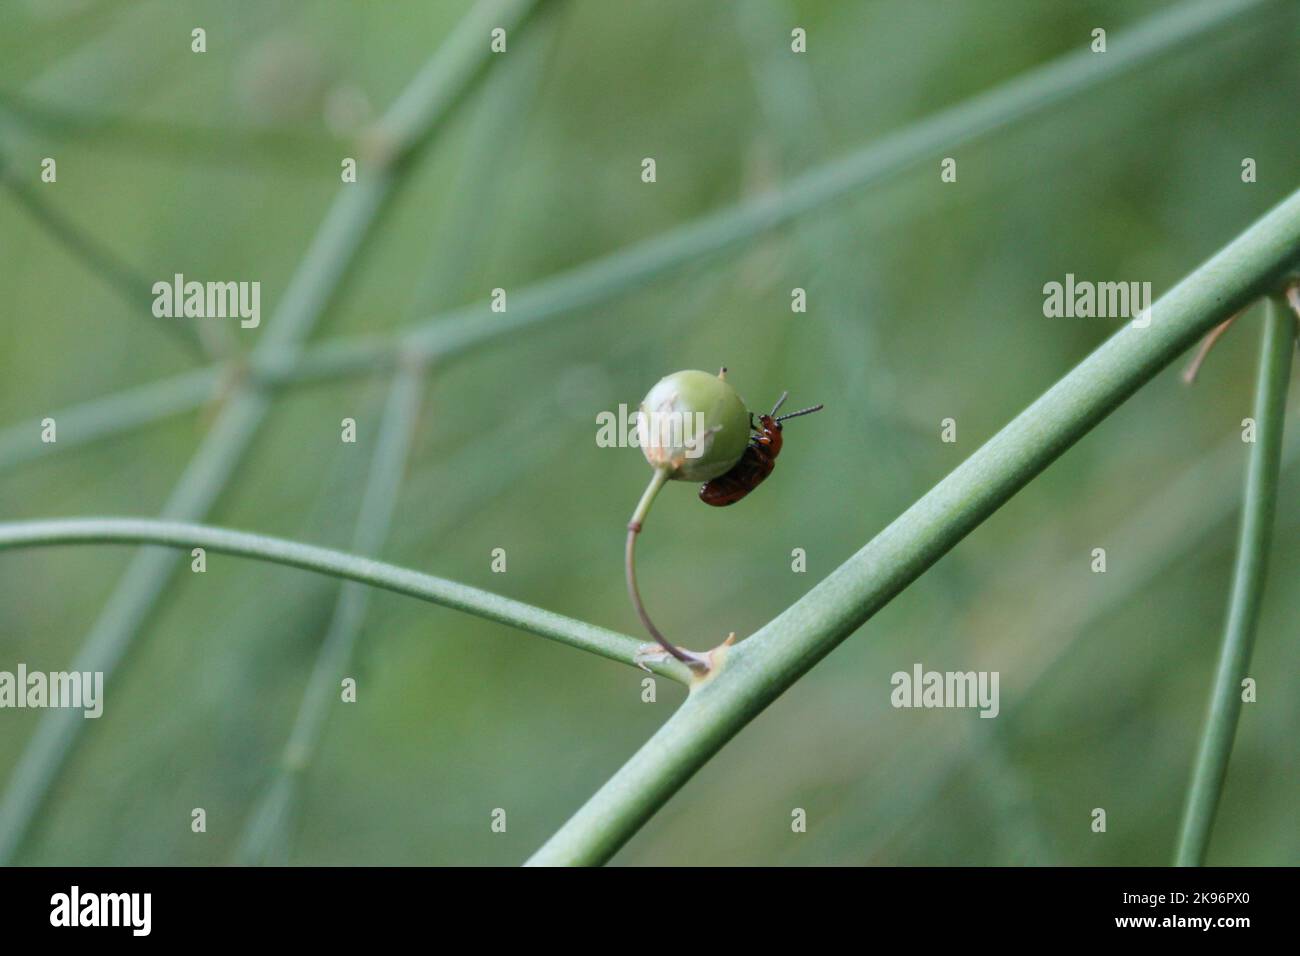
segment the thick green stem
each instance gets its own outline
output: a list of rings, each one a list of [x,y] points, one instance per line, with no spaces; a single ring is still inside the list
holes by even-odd
[[[531,858],[533,864],[597,864],[607,860],[701,767],[746,724],[1067,449],[1216,324],[1270,290],[1300,254],[1300,195],[1297,191],[1154,304],[1148,325],[1127,324],[825,580],[729,655],[726,667],[700,687],[642,748]]]
[[[1287,393],[1297,322],[1284,305],[1270,298],[1265,318],[1255,398],[1255,443],[1251,445],[1245,482],[1236,563],[1223,641],[1210,694],[1207,716],[1196,759],[1186,803],[1175,861],[1178,866],[1202,866],[1222,792],[1242,704],[1242,692],[1260,613],[1277,498]]]

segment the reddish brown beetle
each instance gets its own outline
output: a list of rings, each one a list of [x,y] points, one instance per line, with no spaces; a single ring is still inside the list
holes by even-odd
[[[759,417],[759,427],[754,426],[751,418],[751,428],[754,432],[740,460],[729,471],[701,485],[699,498],[707,504],[720,507],[730,505],[743,498],[768,477],[775,467],[775,460],[782,450],[782,422],[821,410],[824,406],[818,405],[777,417],[777,413],[788,396],[788,392],[783,392],[771,412]]]

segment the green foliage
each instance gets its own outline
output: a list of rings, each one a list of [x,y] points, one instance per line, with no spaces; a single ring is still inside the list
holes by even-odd
[[[775,17],[809,29],[803,97],[782,106],[752,69],[788,49],[788,33],[757,40],[726,5],[577,3],[561,4],[511,145],[478,128],[491,87],[473,87],[418,161],[345,282],[321,309],[300,386],[277,388],[243,457],[213,489],[209,523],[348,549],[380,429],[382,385],[335,378],[390,369],[411,346],[434,357],[390,537],[373,555],[620,631],[634,631],[618,561],[629,504],[646,479],[638,455],[595,448],[593,413],[634,401],[665,368],[729,366],[744,391],[784,388],[828,403],[818,428],[791,438],[777,474],[734,512],[664,495],[643,547],[642,581],[667,634],[765,632],[747,658],[780,660],[787,685],[880,601],[845,585],[877,581],[855,552],[1115,329],[1103,320],[1043,318],[1041,284],[1065,275],[1149,277],[1163,290],[1290,192],[1300,178],[1287,123],[1300,67],[1289,53],[1294,7],[1270,2],[1161,5],[1126,47],[1132,4],[951,3],[937,20],[924,4],[806,3]],[[1251,372],[1240,332],[1224,341],[1194,392],[1163,374],[951,553],[903,561],[885,591],[934,566],[872,619],[870,640],[849,641],[731,744],[618,858],[620,862],[1164,863],[1173,844],[1227,592]],[[64,158],[49,205],[141,274],[256,275],[281,308],[336,185],[340,144],[318,104],[280,103],[271,129],[239,84],[264,36],[293,39],[377,105],[392,102],[464,11],[451,5],[320,3],[300,9],[149,1],[107,19],[74,13],[0,35],[0,137],[10,168],[27,169],[50,151]],[[662,680],[655,705],[641,702],[639,672],[511,636],[500,625],[377,593],[356,646],[359,702],[333,716],[301,786],[286,859],[294,863],[512,863],[528,857],[664,720],[683,692]],[[30,863],[225,863],[275,776],[337,601],[336,586],[311,574],[216,558],[205,575],[178,575],[145,619],[112,618],[136,638],[100,721],[86,730],[16,859]],[[21,206],[0,195],[0,287],[8,310],[0,366],[0,465],[5,522],[74,514],[158,514],[214,420],[230,419],[229,379],[192,366],[188,343],[157,334]],[[1243,714],[1209,862],[1286,864],[1300,853],[1292,803],[1297,648],[1281,636],[1299,600],[1280,586],[1263,602],[1254,666],[1268,688]],[[0,554],[0,662],[68,667],[128,562],[116,548],[58,548]],[[1000,668],[1015,723],[891,710],[887,675],[913,663]],[[451,267],[466,221],[456,202],[487,153],[499,159],[486,228]],[[92,433],[47,455],[13,444],[45,415],[78,404]],[[853,600],[825,628],[791,628],[781,609],[822,607],[798,599],[824,577]],[[4,712],[0,774],[10,783],[40,715]],[[1294,576],[1296,496],[1280,495],[1272,576]],[[992,454],[1006,481],[965,502],[978,515],[1036,469]],[[585,858],[606,856],[672,789],[657,788]],[[1219,302],[1139,364],[1151,376],[1219,311]],[[175,41],[201,20],[216,39],[202,64]],[[1090,28],[1113,27],[1105,56],[1083,53]],[[511,311],[496,317],[482,304],[497,285],[510,289]],[[667,728],[709,716],[698,691]],[[184,825],[196,804],[215,822],[202,840]],[[1087,831],[1089,808],[1112,807],[1107,836]],[[692,561],[659,561],[666,541],[690,543]],[[646,186],[635,174],[643,155],[658,158],[659,182]],[[1108,574],[1086,572],[1090,548],[1110,548]],[[337,421],[358,418],[358,444],[339,446]],[[958,155],[958,183],[939,183],[938,159]],[[809,833],[788,832],[792,806],[809,808]],[[252,378],[301,374],[254,358]],[[488,812],[510,808],[509,833],[489,833]],[[790,315],[791,287],[808,288],[809,313]],[[509,574],[489,570],[493,547],[509,550]],[[793,547],[807,550],[808,578],[790,571]],[[946,416],[958,419],[957,443],[936,440]],[[1259,182],[1240,182],[1242,157],[1258,161]]]

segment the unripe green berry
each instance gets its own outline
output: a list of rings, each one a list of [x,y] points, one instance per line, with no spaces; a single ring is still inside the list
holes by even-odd
[[[679,371],[664,377],[649,392],[641,403],[637,426],[640,446],[652,467],[666,469],[671,480],[707,481],[727,472],[739,461],[749,443],[750,417],[744,402],[734,388],[726,381],[724,369],[716,375],[698,370]]]

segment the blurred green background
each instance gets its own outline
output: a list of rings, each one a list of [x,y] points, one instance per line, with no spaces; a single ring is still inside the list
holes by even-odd
[[[722,366],[755,408],[789,388],[795,407],[825,401],[826,412],[792,425],[774,478],[734,509],[706,509],[686,485],[663,494],[640,545],[641,588],[661,627],[690,647],[751,633],[833,569],[1119,326],[1120,320],[1044,318],[1042,284],[1065,278],[1151,280],[1157,296],[1296,187],[1297,9],[1285,1],[956,152],[958,183],[939,183],[938,157],[714,258],[431,372],[393,530],[380,556],[639,636],[622,577],[623,527],[649,475],[638,451],[597,448],[595,414],[635,402],[666,371]],[[1247,320],[1218,346],[1194,389],[1163,373],[743,731],[614,859],[617,864],[1163,864],[1170,860],[1228,594],[1259,324]],[[420,158],[314,338],[380,331],[550,275],[740,200],[1012,77],[1170,5],[1116,0],[604,2],[566,0],[525,24]],[[241,349],[256,343],[333,195],[353,128],[382,112],[465,12],[467,3],[0,0],[0,147],[49,204],[145,276],[261,280],[263,327],[230,335]],[[514,864],[526,858],[665,720],[684,692],[660,679],[657,704],[642,703],[639,672],[448,610],[376,591],[352,666],[359,702],[333,705],[281,859],[294,864]],[[279,757],[332,610],[336,581],[211,553],[205,576],[180,566],[16,859],[29,864],[225,864]],[[190,368],[196,360],[3,193],[0,197],[0,427],[16,424]],[[284,390],[209,522],[346,548],[387,388],[377,376]],[[1244,710],[1209,862],[1292,865],[1300,856],[1296,730],[1300,717],[1298,496],[1284,493],[1254,665],[1260,700]],[[0,472],[0,518],[156,514],[211,422],[217,398],[206,409]],[[101,545],[0,554],[0,668],[66,669],[133,552]],[[918,662],[934,670],[999,670],[1002,715],[891,709],[889,676]],[[0,711],[0,779],[8,778],[40,715]],[[58,157],[58,184],[38,184],[39,158]],[[808,30],[809,53],[788,54],[791,27]],[[359,421],[357,444],[338,441],[342,417]],[[207,809],[208,833],[190,833],[190,808]],[[808,289],[808,313],[790,313],[793,286]],[[658,183],[640,182],[642,157],[657,158]],[[207,29],[207,54],[189,52],[193,27]],[[1108,549],[1108,573],[1090,572],[1094,547]],[[1090,831],[1092,808],[1108,810],[1108,833]],[[1241,183],[1242,158],[1258,161],[1258,183]],[[791,833],[792,808],[807,810],[808,833]],[[807,574],[790,572],[794,547],[807,549]],[[508,573],[489,571],[495,547],[507,549]],[[945,417],[958,421],[956,444],[938,440]],[[508,810],[506,834],[488,827],[495,807]]]

